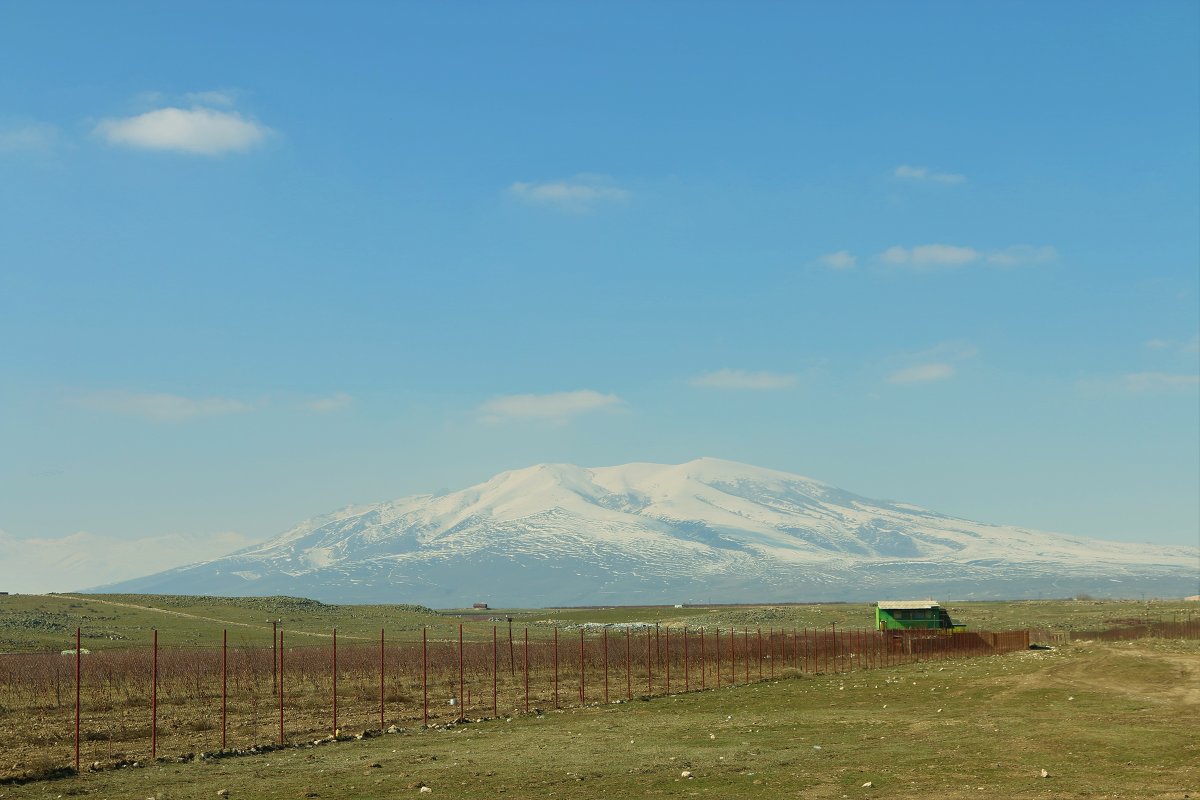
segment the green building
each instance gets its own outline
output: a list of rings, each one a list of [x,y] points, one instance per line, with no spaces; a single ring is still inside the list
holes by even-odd
[[[910,600],[880,601],[876,603],[876,630],[962,630],[966,627],[956,624],[951,618],[947,610],[931,599],[925,600]]]

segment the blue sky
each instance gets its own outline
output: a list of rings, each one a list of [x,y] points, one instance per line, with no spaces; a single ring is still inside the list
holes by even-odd
[[[123,7],[9,2],[0,11],[0,534],[23,554],[120,551],[138,564],[271,535],[306,517],[342,506],[474,483],[500,470],[548,460],[593,465],[717,456],[802,473],[869,496],[900,499],[970,518],[1123,540],[1195,545],[1200,534],[1200,155],[1200,9],[1193,3],[816,4],[664,3],[365,4],[181,3]]]

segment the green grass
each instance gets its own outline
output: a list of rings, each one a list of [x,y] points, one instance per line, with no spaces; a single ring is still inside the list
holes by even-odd
[[[229,628],[231,641],[270,643],[270,620],[279,619],[285,630],[303,637],[326,637],[335,626],[341,638],[374,640],[382,626],[393,640],[418,638],[424,625],[433,639],[454,639],[461,621],[467,639],[490,639],[493,624],[506,629],[505,618],[512,616],[514,627],[530,626],[532,637],[546,636],[552,624],[640,622],[713,627],[787,628],[870,627],[874,620],[872,607],[865,604],[812,604],[673,608],[669,606],[550,609],[510,609],[435,611],[417,606],[377,605],[331,605],[298,598],[230,598],[153,595],[0,595],[0,652],[60,650],[72,647],[75,627],[80,625],[86,649],[147,646],[156,627],[164,644],[187,646],[217,644],[223,628]],[[1098,629],[1136,619],[1172,619],[1200,613],[1196,604],[1177,601],[1046,601],[984,602],[943,601],[955,618],[978,630],[1034,629],[1043,638],[1072,631]]]
[[[797,677],[730,689],[475,724],[217,761],[117,770],[0,789],[0,798],[96,797],[210,798],[227,788],[232,798],[364,798],[416,794],[418,782],[430,785],[435,796],[495,800],[496,796],[617,799],[648,797],[961,798],[1184,797],[1200,789],[1200,745],[1194,731],[1200,708],[1200,646],[1196,642],[1146,640],[1116,644],[1076,644],[1061,649],[968,660],[935,662],[835,676]]]

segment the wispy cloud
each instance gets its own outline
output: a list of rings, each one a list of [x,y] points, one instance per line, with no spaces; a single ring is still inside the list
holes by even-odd
[[[330,396],[311,400],[305,403],[305,408],[311,411],[319,413],[328,413],[338,411],[349,407],[352,403],[352,397],[348,394],[341,391]]]
[[[37,153],[44,154],[53,151],[61,142],[61,134],[57,127],[48,123],[27,121],[7,123],[0,122],[0,154]]]
[[[986,255],[987,264],[1002,267],[1013,267],[1030,265],[1043,264],[1055,261],[1058,257],[1057,249],[1052,246],[1013,245],[1003,249],[990,251]]]
[[[1167,350],[1176,351],[1189,354],[1200,353],[1200,333],[1189,340],[1181,340],[1164,339],[1158,338],[1147,341],[1145,345],[1148,349],[1157,350]]]
[[[979,352],[976,346],[966,341],[957,340],[942,342],[924,350],[904,354],[901,358],[913,361],[962,361],[975,358]]]
[[[142,149],[168,151],[199,155],[216,156],[234,152],[245,152],[260,144],[272,133],[271,129],[234,111],[197,106],[188,109],[173,107],[161,108],[135,116],[102,120],[94,129],[93,133],[112,145]]]
[[[186,93],[184,97],[190,104],[206,106],[219,106],[230,107],[235,105],[238,94],[238,90],[222,89]]]
[[[224,398],[191,398],[165,393],[136,393],[114,390],[83,395],[73,399],[73,405],[93,410],[139,417],[160,422],[178,422],[200,417],[247,412],[253,410],[253,406],[240,401]]]
[[[890,247],[879,256],[881,260],[889,264],[909,266],[920,268],[955,267],[966,265],[979,260],[983,255],[975,248],[945,244],[926,244],[909,248],[898,245]]]
[[[835,270],[845,270],[855,268],[858,259],[846,250],[841,250],[836,252],[823,255],[817,260],[823,265]]]
[[[961,341],[946,341],[924,350],[901,354],[895,358],[902,363],[907,362],[908,366],[896,369],[887,375],[887,382],[894,384],[911,384],[928,383],[945,380],[954,376],[957,370],[954,364],[976,358],[978,354],[978,348],[969,342]]]
[[[1005,248],[986,251],[967,246],[935,243],[909,247],[894,245],[881,253],[878,258],[886,264],[924,270],[961,267],[977,263],[984,263],[998,267],[1012,267],[1048,263],[1058,258],[1057,250],[1051,246],[1014,245]]]
[[[1135,393],[1156,393],[1194,389],[1200,386],[1200,375],[1194,374],[1176,374],[1160,372],[1142,372],[1123,375],[1120,383],[1127,391]]]
[[[540,182],[515,182],[509,188],[509,194],[523,202],[570,211],[587,211],[600,204],[625,202],[633,195],[630,191],[617,185],[609,178],[600,175],[582,174],[569,179]]]
[[[210,534],[168,534],[129,539],[81,532],[59,537],[19,538],[0,530],[0,584],[10,591],[39,593],[53,591],[74,591],[127,579],[222,556],[252,544],[253,540],[239,533],[225,532]]]
[[[734,369],[721,369],[697,376],[690,381],[691,385],[698,387],[727,390],[778,390],[790,388],[796,385],[798,378],[793,374],[760,371],[756,372]]]
[[[523,394],[499,396],[491,399],[480,406],[478,412],[487,420],[494,421],[519,418],[551,420],[563,422],[580,415],[603,410],[611,410],[624,405],[624,401],[615,394],[606,394],[591,390],[574,391],[543,394]]]
[[[947,379],[953,376],[956,371],[952,365],[940,362],[917,365],[894,371],[888,377],[888,383],[899,384],[928,383]]]
[[[958,173],[938,172],[923,166],[900,165],[893,170],[893,176],[899,179],[918,182],[930,182],[944,184],[960,184],[966,182],[966,176]]]

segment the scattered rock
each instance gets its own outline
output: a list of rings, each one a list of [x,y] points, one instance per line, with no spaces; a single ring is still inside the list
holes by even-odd
[[[683,770],[681,773],[681,778],[690,779],[694,777],[692,771],[688,770]]]
[[[420,793],[432,793],[432,788],[428,786],[421,786],[419,790]]]
[[[392,725],[387,728],[386,732],[389,734],[396,734],[400,732],[400,727],[399,729],[396,725]]]
[[[369,764],[369,768],[382,768],[381,764],[377,762]]]
[[[863,784],[862,783],[862,788],[872,788],[873,786],[873,782],[869,781],[868,781]]]
[[[1050,777],[1050,773],[1045,769],[1044,768],[1040,770],[1040,775],[1042,778],[1046,778]]]
[[[228,789],[221,789],[216,792],[219,797],[228,797],[230,793]]]

